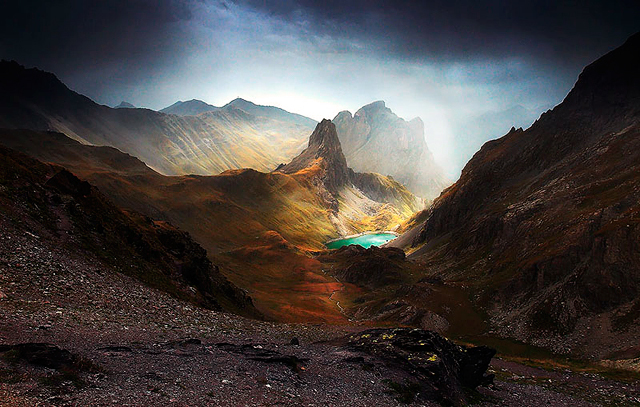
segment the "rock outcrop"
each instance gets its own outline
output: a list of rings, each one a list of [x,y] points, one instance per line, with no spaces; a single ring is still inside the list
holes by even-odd
[[[410,403],[416,395],[421,401],[436,401],[443,405],[468,405],[463,388],[474,389],[479,385],[492,383],[494,376],[485,374],[492,358],[495,354],[495,350],[484,346],[468,348],[457,345],[434,332],[417,329],[401,328],[403,329],[370,329],[348,337],[347,347],[352,350],[368,354],[385,363],[388,367],[413,372],[413,383],[396,383],[391,387],[406,397],[403,401]]]
[[[278,171],[289,174],[292,174],[310,167],[314,165],[319,165],[322,169],[324,173],[322,181],[327,190],[333,194],[337,194],[340,188],[350,183],[353,177],[353,172],[348,166],[337,135],[335,126],[330,120],[324,119],[316,127],[309,139],[308,147],[299,155],[293,159],[290,163],[279,168]]]

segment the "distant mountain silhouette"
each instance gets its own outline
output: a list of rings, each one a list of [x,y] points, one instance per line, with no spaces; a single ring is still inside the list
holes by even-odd
[[[298,114],[292,113],[278,107],[257,105],[249,101],[240,98],[236,98],[224,106],[223,109],[228,109],[233,108],[242,110],[257,117],[261,117],[293,123],[303,126],[313,128],[317,123],[316,121],[307,117]]]
[[[218,110],[219,108],[197,99],[193,99],[188,101],[179,101],[165,108],[160,110],[160,112],[169,114],[173,114],[181,116],[194,116],[206,112]]]
[[[124,108],[134,108],[136,107],[132,104],[128,102],[124,101],[123,101],[118,105],[113,108],[119,109]]]

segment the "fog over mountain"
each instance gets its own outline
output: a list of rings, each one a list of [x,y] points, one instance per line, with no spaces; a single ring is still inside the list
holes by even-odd
[[[519,104],[537,118],[545,107],[557,105],[574,84],[582,67],[617,45],[638,29],[640,6],[637,1],[623,0],[610,4],[599,1],[521,1],[516,3],[456,1],[411,2],[369,1],[324,1],[184,0],[141,1],[110,0],[91,5],[79,0],[52,2],[30,0],[0,4],[0,57],[56,73],[65,84],[98,102],[112,107],[125,100],[136,106],[159,110],[179,100],[199,99],[218,107],[239,96],[261,105],[277,106],[319,120],[333,117],[342,110],[354,111],[374,100],[385,100],[400,117],[423,119],[426,140],[436,160],[454,180],[470,154],[457,149],[471,136],[474,145],[505,134],[492,134],[490,123],[480,124],[475,136],[459,125],[491,112],[504,112]]]

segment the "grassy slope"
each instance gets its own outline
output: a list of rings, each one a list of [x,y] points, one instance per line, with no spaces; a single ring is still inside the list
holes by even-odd
[[[345,322],[335,303],[328,298],[335,287],[335,280],[324,275],[318,263],[310,259],[310,251],[322,249],[324,242],[339,235],[330,212],[316,192],[320,166],[313,166],[291,175],[279,173],[263,173],[253,170],[231,170],[217,176],[163,176],[150,169],[138,160],[112,148],[83,146],[59,134],[22,131],[3,131],[0,140],[44,160],[54,161],[66,166],[74,173],[96,185],[119,206],[146,214],[154,218],[168,221],[191,234],[223,268],[222,272],[233,282],[249,290],[258,308],[274,318],[299,321]],[[353,232],[369,229],[389,229],[411,215],[412,195],[401,194],[399,206],[377,203],[362,197],[380,213],[376,218],[354,207],[352,218],[345,221]],[[287,249],[273,247],[272,237],[274,233],[286,241]],[[290,311],[277,310],[285,303],[293,304]],[[260,280],[265,276],[270,276],[270,284]]]

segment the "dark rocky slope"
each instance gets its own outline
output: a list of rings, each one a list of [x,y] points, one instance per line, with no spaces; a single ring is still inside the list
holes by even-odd
[[[473,287],[475,302],[489,313],[492,328],[502,334],[566,352],[572,351],[598,357],[612,356],[616,352],[626,352],[627,356],[638,356],[637,337],[640,329],[640,100],[640,34],[636,34],[623,45],[585,68],[574,88],[560,105],[545,114],[527,131],[513,129],[500,139],[486,143],[465,167],[459,180],[436,200],[425,223],[414,233],[413,246],[420,248],[411,256],[422,260],[432,272],[452,281],[462,281]]]
[[[246,294],[223,277],[218,268],[209,261],[205,250],[192,240],[188,234],[175,228],[166,222],[156,222],[149,218],[133,212],[124,212],[113,205],[98,190],[61,167],[45,164],[0,145],[0,202],[2,223],[35,235],[54,244],[64,246],[80,255],[89,257],[173,295],[211,309],[232,311],[249,316],[261,317]]]

